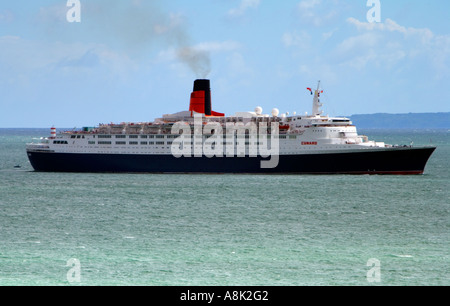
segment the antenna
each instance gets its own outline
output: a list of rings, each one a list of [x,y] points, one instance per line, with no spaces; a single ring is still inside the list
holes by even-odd
[[[312,115],[314,116],[318,116],[322,115],[323,111],[320,109],[323,105],[324,104],[320,103],[320,96],[323,92],[323,90],[321,90],[320,85],[321,81],[319,79],[317,89],[314,94],[313,103],[313,110]],[[311,92],[312,94],[312,91]]]

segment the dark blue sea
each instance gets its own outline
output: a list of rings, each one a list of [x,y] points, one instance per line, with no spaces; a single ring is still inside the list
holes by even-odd
[[[365,130],[359,132],[376,140],[394,144],[437,145],[438,149],[429,160],[424,176],[393,176],[227,175],[160,175],[35,173],[27,159],[25,145],[35,137],[49,136],[49,129],[0,129],[0,285],[22,286],[77,285],[95,286],[119,285],[178,286],[300,286],[327,285],[450,286],[450,132],[446,130]]]

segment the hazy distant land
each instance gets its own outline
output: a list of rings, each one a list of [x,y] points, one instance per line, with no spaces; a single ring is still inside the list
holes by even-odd
[[[359,128],[396,129],[450,129],[450,111],[445,113],[420,113],[398,114],[387,114],[383,113],[375,114],[364,114],[349,116],[355,125]]]

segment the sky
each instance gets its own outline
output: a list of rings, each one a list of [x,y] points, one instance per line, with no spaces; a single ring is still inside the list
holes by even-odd
[[[80,7],[65,0],[0,0],[0,127],[71,127],[95,126],[100,123],[147,122],[171,113],[188,110],[194,79],[207,78],[211,80],[213,110],[230,115],[243,111],[253,111],[258,105],[269,115],[274,107],[282,112],[303,114],[312,112],[312,98],[306,87],[316,87],[320,79],[324,93],[322,97],[324,115],[349,116],[354,114],[450,112],[450,1],[442,0],[419,1],[413,0],[282,0],[133,0],[127,1],[79,0]]]

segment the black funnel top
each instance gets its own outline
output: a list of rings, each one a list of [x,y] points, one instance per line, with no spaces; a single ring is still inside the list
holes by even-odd
[[[206,79],[199,79],[194,81],[194,90],[192,91],[204,91],[205,93],[205,115],[210,116],[211,116],[212,111],[211,94],[210,80]]]
[[[210,91],[210,80],[206,79],[199,79],[194,81],[194,90],[192,91]]]

